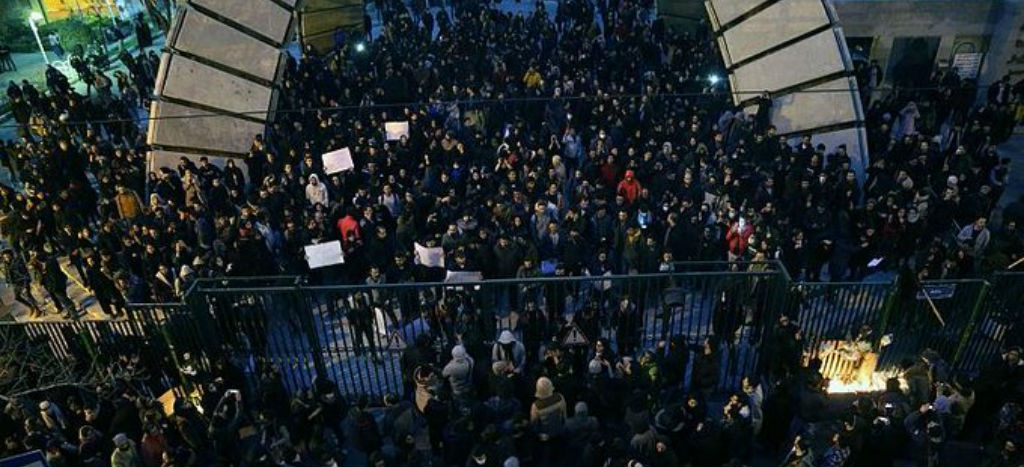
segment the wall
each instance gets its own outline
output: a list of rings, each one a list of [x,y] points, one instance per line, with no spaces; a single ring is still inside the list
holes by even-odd
[[[706,20],[706,11],[702,0],[657,0],[657,9],[658,17],[662,19],[668,27],[695,30],[702,21]]]
[[[911,1],[835,0],[834,7],[847,37],[875,37],[870,57],[878,60],[882,68],[886,70],[894,39],[898,37],[927,36],[941,37],[936,60],[937,64],[945,64],[951,57],[956,36],[989,36],[990,49],[984,60],[980,81],[984,84],[1013,68],[1006,63],[1014,53],[1014,41],[1018,38],[1016,32],[1021,25],[1022,18],[1019,0],[931,0]]]
[[[894,39],[898,37],[923,36],[941,36],[937,60],[948,60],[952,51],[956,35],[989,35],[989,15],[995,2],[989,1],[875,1],[839,0],[833,4],[847,37],[872,37],[876,38],[870,57],[878,60],[885,70]]]
[[[364,2],[360,0],[306,0],[301,3],[298,11],[299,29],[303,43],[313,46],[315,50],[322,53],[330,51],[335,45],[335,32],[340,29],[347,31],[352,34],[359,34],[363,28]]]
[[[946,64],[951,58],[957,36],[983,36],[988,39],[989,49],[983,61],[979,81],[985,85],[1007,73],[1012,73],[1014,81],[1024,78],[1024,46],[1018,47],[1016,42],[1024,38],[1024,0],[833,0],[833,7],[846,37],[875,37],[870,57],[879,61],[882,68],[886,70],[895,37],[931,36],[941,38],[936,59],[937,64]],[[659,12],[668,22],[676,12],[684,11],[692,15],[694,0],[659,0]],[[735,5],[763,3],[761,0],[734,0]]]

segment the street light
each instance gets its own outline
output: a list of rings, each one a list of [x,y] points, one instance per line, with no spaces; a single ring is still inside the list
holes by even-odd
[[[41,12],[34,11],[29,14],[29,24],[38,45],[41,53],[47,65],[50,64],[47,54],[40,37],[37,25],[36,23],[45,19]]]

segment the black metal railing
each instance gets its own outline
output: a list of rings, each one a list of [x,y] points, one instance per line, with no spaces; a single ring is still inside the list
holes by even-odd
[[[915,290],[900,290],[896,283],[793,283],[779,262],[745,264],[705,263],[679,264],[673,273],[590,277],[550,277],[455,283],[413,283],[372,286],[308,286],[297,276],[209,279],[195,282],[181,303],[129,305],[129,314],[120,320],[85,322],[9,323],[3,326],[23,328],[25,335],[48,340],[52,355],[108,362],[127,354],[158,365],[180,386],[187,386],[193,376],[229,363],[240,369],[251,385],[269,373],[278,373],[291,391],[307,387],[318,374],[333,379],[350,395],[408,391],[412,362],[443,365],[453,344],[462,343],[479,362],[489,362],[492,346],[502,331],[510,329],[526,349],[528,361],[537,365],[554,341],[563,344],[574,365],[583,372],[598,338],[619,355],[638,355],[645,351],[663,352],[668,343],[691,350],[681,371],[687,383],[724,389],[737,387],[742,377],[763,371],[762,360],[774,358],[764,344],[782,314],[800,324],[805,358],[820,356],[823,345],[854,336],[862,325],[872,326],[876,346],[883,335],[891,336],[891,343],[878,351],[878,370],[894,372],[902,360],[929,348],[941,354],[956,370],[975,374],[1011,340],[1024,298],[1024,273],[1002,273],[985,280],[927,281]],[[694,381],[693,364],[699,358],[717,368],[711,381]],[[705,339],[713,342],[717,351],[710,356],[700,356]]]

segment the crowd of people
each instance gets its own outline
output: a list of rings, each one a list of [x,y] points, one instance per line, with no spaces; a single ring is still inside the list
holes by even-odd
[[[166,366],[125,354],[114,360],[111,379],[97,386],[56,387],[5,398],[0,418],[0,457],[38,450],[52,467],[333,466],[339,465],[400,466],[537,466],[560,465],[614,467],[738,466],[753,465],[856,467],[972,465],[1015,467],[1024,465],[1020,444],[1024,441],[1024,371],[1019,348],[1008,348],[973,381],[951,373],[947,364],[931,350],[905,362],[900,376],[889,379],[884,392],[836,400],[825,393],[826,382],[817,359],[781,372],[766,372],[767,380],[746,376],[738,390],[721,398],[704,394],[696,380],[714,350],[711,341],[694,351],[691,384],[685,384],[691,349],[685,346],[646,353],[638,359],[618,355],[602,340],[581,351],[551,344],[541,358],[530,358],[512,333],[500,335],[487,356],[475,360],[460,343],[450,349],[450,357],[436,352],[429,339],[419,339],[402,353],[406,392],[372,396],[344,393],[336,382],[317,376],[308,387],[289,392],[275,366],[253,374],[231,360],[219,359],[209,370],[184,373],[179,381]],[[162,393],[176,386],[176,399]],[[576,370],[576,357],[582,357],[583,370]]]
[[[1013,107],[1023,94],[1005,79],[991,87],[986,104],[973,106],[974,82],[960,80],[954,69],[937,71],[929,87],[898,90],[873,100],[868,111],[871,157],[860,182],[844,147],[827,148],[806,135],[797,145],[777,136],[765,104],[755,112],[729,106],[725,87],[707,80],[722,70],[711,35],[670,32],[634,2],[561,2],[553,16],[539,2],[533,14],[515,16],[476,2],[461,2],[455,8],[389,15],[380,37],[365,46],[351,42],[324,55],[309,49],[287,63],[278,117],[243,160],[187,159],[145,174],[143,139],[134,119],[151,88],[157,64],[155,52],[121,55],[127,71],[116,71],[116,83],[80,59],[76,67],[87,94],[76,92],[56,68],[47,69],[47,91],[11,82],[7,88],[22,138],[5,144],[2,160],[25,189],[0,189],[13,255],[5,267],[20,302],[40,310],[28,280],[35,277],[51,295],[59,311],[71,313],[60,291],[63,272],[46,267],[48,256],[65,255],[107,314],[116,315],[125,302],[174,302],[195,278],[228,275],[309,274],[321,282],[388,283],[437,280],[445,271],[414,264],[413,246],[443,247],[448,270],[480,271],[485,279],[548,276],[559,266],[569,275],[631,274],[671,270],[674,261],[779,259],[800,280],[858,280],[878,270],[910,269],[921,279],[966,277],[1014,261],[1024,252],[1016,218],[1007,218],[994,233],[986,221],[1003,193],[1010,163],[995,148],[1014,128]],[[303,246],[333,240],[342,241],[346,263],[329,271],[307,269]],[[356,169],[325,174],[321,154],[350,147]],[[398,140],[386,140],[383,126],[386,121],[408,121],[409,133]],[[865,93],[876,92],[877,71],[861,73]]]
[[[650,19],[648,4],[626,0],[568,0],[549,13],[539,1],[531,14],[513,15],[484,2],[463,1],[443,9],[389,2],[380,35],[367,43],[351,41],[324,55],[309,48],[287,61],[277,117],[244,158],[213,161],[202,157],[146,173],[144,139],[137,122],[159,66],[156,52],[124,53],[113,81],[85,60],[74,61],[82,93],[57,68],[47,68],[45,91],[26,82],[7,85],[19,138],[0,146],[0,160],[18,183],[0,187],[3,231],[11,246],[2,253],[2,273],[20,303],[37,316],[46,309],[32,290],[39,283],[58,312],[73,318],[79,306],[66,294],[69,272],[88,289],[106,314],[118,317],[127,302],[177,302],[196,278],[278,274],[309,275],[314,282],[374,285],[438,280],[450,271],[479,271],[485,279],[670,272],[680,260],[780,260],[797,280],[860,280],[877,271],[903,269],[922,279],[968,277],[1007,265],[1024,255],[1019,216],[1007,211],[997,231],[987,223],[1008,182],[1009,162],[995,147],[1011,135],[1024,90],[1005,79],[987,88],[982,105],[975,105],[976,83],[939,69],[926,85],[880,93],[881,68],[861,66],[857,76],[867,103],[870,158],[861,181],[844,147],[827,148],[808,136],[793,145],[770,124],[765,95],[757,111],[733,108],[725,86],[707,78],[724,73],[712,35],[675,32]],[[956,438],[978,441],[992,466],[1021,466],[1023,372],[1019,348],[1009,348],[974,381],[951,372],[932,351],[907,362],[880,397],[859,397],[849,408],[831,404],[818,360],[802,365],[798,326],[780,323],[769,338],[775,361],[743,379],[740,391],[718,400],[719,351],[713,338],[696,347],[677,339],[636,355],[621,342],[598,340],[589,348],[526,349],[514,332],[502,333],[488,350],[449,340],[450,359],[428,335],[409,343],[402,356],[404,392],[375,399],[342,393],[336,382],[318,377],[309,389],[289,391],[274,367],[247,374],[239,362],[220,360],[212,371],[182,376],[181,387],[199,388],[200,399],[162,406],[152,397],[174,386],[167,368],[130,359],[119,362],[150,375],[97,388],[55,389],[10,399],[0,419],[4,455],[42,449],[52,466],[326,465],[343,462],[348,448],[365,455],[369,465],[537,465],[654,466],[697,465],[875,466],[909,458],[923,466],[941,465]],[[346,262],[327,269],[308,269],[303,246],[339,239]],[[347,146],[355,168],[327,174],[320,155]],[[445,268],[431,268],[413,261],[415,245],[443,249]],[[408,121],[409,133],[393,141],[385,136],[388,121]],[[543,299],[522,306],[551,306]]]
[[[0,163],[9,171],[11,183],[0,186],[3,233],[10,246],[3,254],[3,277],[19,302],[35,317],[45,314],[44,300],[34,295],[32,285],[37,282],[44,289],[57,313],[71,318],[80,307],[67,296],[68,277],[58,258],[69,257],[79,277],[99,300],[107,314],[113,315],[126,299],[113,281],[124,266],[110,263],[111,255],[122,253],[127,244],[116,238],[102,247],[101,233],[113,234],[111,223],[128,220],[114,206],[118,186],[133,193],[145,191],[145,134],[140,129],[140,118],[152,92],[159,61],[156,51],[142,48],[135,54],[123,49],[119,56],[120,66],[107,70],[107,64],[88,57],[79,46],[68,60],[77,75],[71,78],[50,64],[45,69],[46,89],[39,89],[27,80],[8,82],[6,92],[13,122],[18,138],[0,143]],[[136,21],[140,44],[152,45],[149,29],[141,15]],[[133,299],[150,300],[139,295]]]

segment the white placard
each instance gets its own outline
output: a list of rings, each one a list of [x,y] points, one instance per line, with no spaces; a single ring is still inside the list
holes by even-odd
[[[430,248],[422,246],[418,243],[414,243],[416,263],[428,267],[439,267],[443,268],[445,266],[444,255],[443,247],[434,247]]]
[[[962,79],[973,79],[977,77],[984,54],[977,52],[970,52],[968,53],[958,53],[954,55],[953,66]]]
[[[409,125],[408,121],[396,121],[394,122],[385,122],[385,132],[387,141],[393,141],[400,140],[402,136],[408,137],[409,133]]]
[[[307,245],[304,247],[306,259],[310,269],[312,269],[339,264],[343,264],[344,260],[340,241],[336,240],[334,241],[311,245]]]
[[[326,174],[332,174],[353,169],[354,165],[351,153],[349,148],[347,147],[341,149],[323,154],[322,159],[324,170]]]
[[[446,271],[445,283],[456,283],[477,282],[481,282],[483,279],[482,272],[478,271],[452,271]]]

